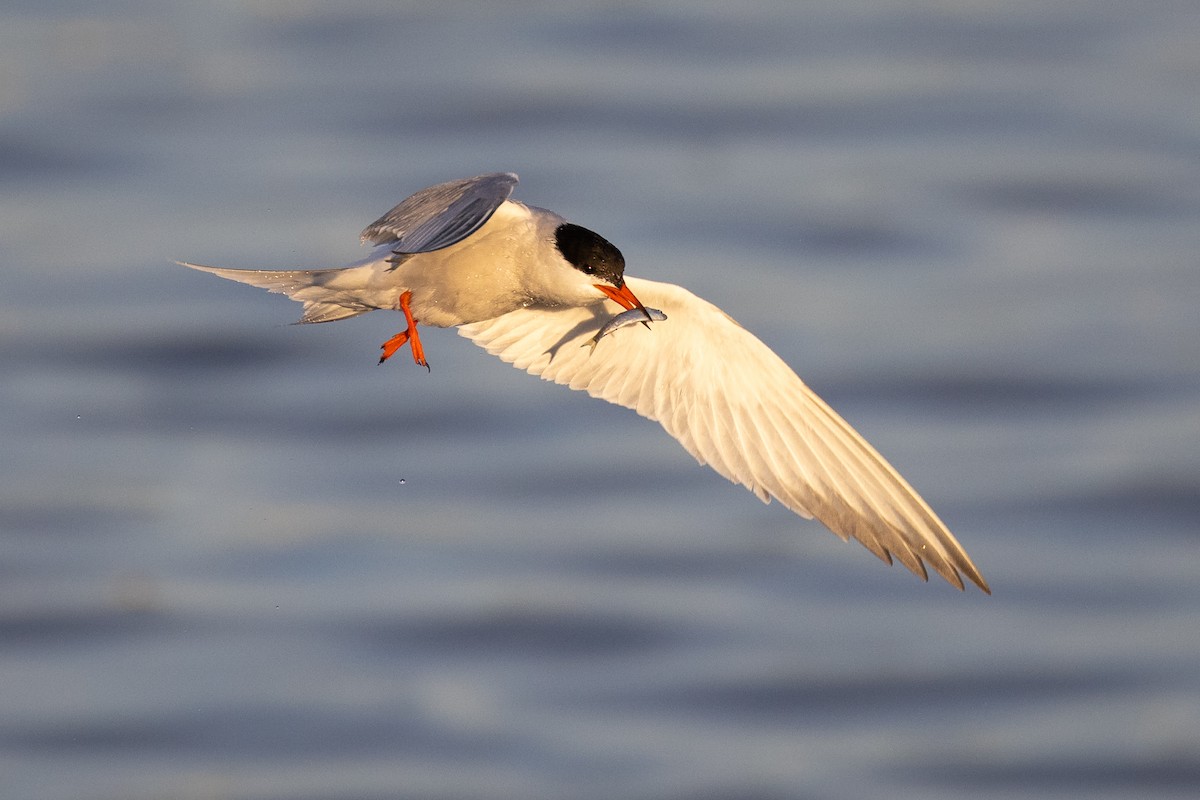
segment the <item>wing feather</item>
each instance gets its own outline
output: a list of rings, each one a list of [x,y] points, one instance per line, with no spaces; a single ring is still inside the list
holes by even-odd
[[[630,287],[646,305],[663,310],[669,318],[648,329],[634,325],[617,331],[593,349],[582,347],[612,313],[603,305],[551,309],[532,307],[459,328],[463,335],[517,368],[634,410],[658,422],[698,460],[767,501],[774,497],[800,516],[817,518],[843,539],[854,538],[887,563],[894,558],[918,576],[927,579],[926,564],[953,585],[964,588],[960,573],[990,594],[987,584],[953,535],[902,477],[850,426],[802,382],[778,356],[719,309],[679,287],[627,277]]]
[[[480,228],[510,196],[519,179],[515,173],[494,173],[442,183],[421,190],[404,200],[365,229],[360,238],[375,245],[392,244],[392,251],[397,254],[414,254],[442,249],[462,240]]]

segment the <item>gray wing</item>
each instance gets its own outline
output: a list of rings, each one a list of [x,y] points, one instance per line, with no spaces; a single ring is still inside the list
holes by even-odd
[[[393,252],[400,254],[414,254],[442,249],[462,240],[480,228],[510,196],[519,179],[515,173],[493,173],[439,184],[421,190],[404,200],[362,232],[362,239],[376,245],[394,243]]]

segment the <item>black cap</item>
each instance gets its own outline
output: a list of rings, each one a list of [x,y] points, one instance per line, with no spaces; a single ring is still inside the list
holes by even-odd
[[[624,258],[618,248],[593,231],[571,223],[562,223],[555,231],[555,245],[566,261],[585,274],[604,280],[618,288],[624,285],[623,273],[625,266]]]

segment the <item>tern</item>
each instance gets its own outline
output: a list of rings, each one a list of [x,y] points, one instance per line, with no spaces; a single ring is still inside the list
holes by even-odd
[[[803,518],[816,518],[845,541],[853,537],[886,563],[897,560],[925,581],[928,566],[961,591],[964,576],[989,595],[990,588],[965,551],[930,507],[879,453],[806,385],[782,359],[719,308],[677,285],[626,276],[622,252],[601,236],[552,212],[510,199],[519,177],[511,173],[494,173],[430,186],[407,198],[361,232],[362,241],[373,246],[366,259],[340,268],[277,270],[228,269],[178,262],[185,266],[283,294],[304,304],[300,323],[330,322],[384,308],[402,312],[407,327],[382,345],[381,363],[408,344],[416,364],[429,368],[417,326],[458,327],[460,334],[519,369],[630,409],[660,424],[698,461],[767,502],[774,498]],[[610,303],[645,311],[646,326],[627,325],[609,346],[583,348],[612,317]]]

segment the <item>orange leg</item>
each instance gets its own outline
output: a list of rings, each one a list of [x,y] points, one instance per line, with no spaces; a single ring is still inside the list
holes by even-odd
[[[429,369],[417,331],[417,320],[413,317],[410,307],[411,291],[406,291],[399,297],[400,309],[406,318],[407,326],[406,330],[397,334],[381,345],[382,353],[378,363],[382,364],[403,346],[411,341],[411,346],[414,362]]]

